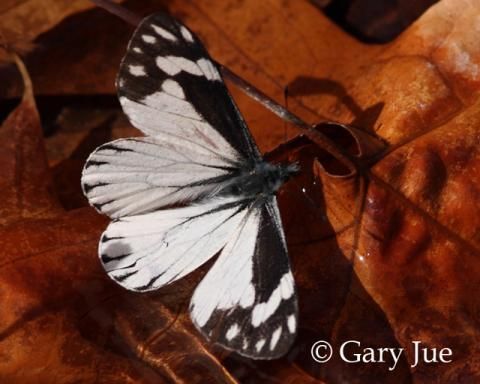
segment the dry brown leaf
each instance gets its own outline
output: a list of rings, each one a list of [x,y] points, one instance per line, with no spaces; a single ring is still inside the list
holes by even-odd
[[[114,81],[120,60],[124,53],[132,28],[123,21],[113,16],[107,16],[105,11],[97,8],[91,9],[93,5],[89,0],[79,0],[72,2],[48,1],[48,4],[56,4],[53,8],[37,5],[43,1],[31,0],[25,3],[35,11],[29,10],[34,15],[46,13],[56,17],[50,24],[44,21],[42,30],[35,29],[36,33],[22,40],[34,44],[36,48],[25,58],[25,62],[35,85],[37,95],[69,95],[106,93],[115,94]],[[11,77],[15,67],[11,65],[1,71],[0,78],[1,85],[0,98],[11,98],[21,96],[21,84]],[[128,5],[133,5],[132,10],[140,10],[143,15],[166,8],[161,2],[150,0],[140,2],[131,0]],[[22,19],[15,15],[6,15],[13,28],[23,23]]]
[[[91,377],[85,364],[99,361],[97,371],[113,380],[125,377],[184,380],[197,372],[196,381],[232,382],[231,374],[241,382],[395,383],[477,382],[479,378],[479,227],[479,81],[480,49],[475,39],[480,4],[465,0],[444,0],[433,7],[395,41],[378,47],[361,44],[338,29],[307,1],[287,2],[245,0],[241,2],[205,0],[169,2],[168,9],[202,37],[212,55],[281,103],[285,85],[290,87],[289,107],[312,124],[326,118],[352,124],[386,141],[388,147],[374,159],[362,159],[361,178],[334,178],[321,169],[329,160],[311,143],[282,156],[300,161],[303,173],[281,192],[281,207],[301,304],[299,340],[285,359],[271,362],[249,362],[205,345],[192,328],[185,307],[198,275],[151,295],[132,295],[108,282],[95,257],[96,240],[106,222],[87,209],[74,210],[50,221],[35,220],[7,226],[1,238],[8,253],[0,278],[9,318],[3,323],[4,345],[14,351],[14,369],[0,368],[11,379],[22,365],[41,369],[36,352],[21,342],[27,333],[33,342],[52,343],[52,368],[58,366],[59,377]],[[113,80],[131,28],[97,9],[80,14],[44,36],[47,48],[57,35],[94,19],[96,41],[80,42],[83,31],[67,36],[67,47],[78,42],[80,57],[53,56],[66,66],[59,72],[47,67],[48,57],[37,53],[26,59],[43,94],[113,92]],[[329,340],[337,350],[342,341],[351,339],[359,340],[366,347],[404,347],[406,351],[393,373],[386,364],[347,364],[335,356],[327,365],[313,362],[309,350],[316,340]],[[269,151],[299,131],[278,121],[260,106],[234,89],[234,95],[262,150]],[[431,347],[453,349],[453,361],[448,364],[420,364],[413,369],[412,343],[416,339]],[[80,366],[75,369],[62,353],[64,340],[52,338],[50,322],[72,336],[67,353]],[[154,1],[127,3],[132,9],[144,15],[163,5]],[[57,169],[72,161],[79,165],[85,148],[102,139],[101,135],[58,164]],[[104,366],[109,359],[115,359],[116,376]],[[87,346],[91,358],[82,360],[76,354]],[[73,202],[72,194],[67,194],[63,206]],[[306,188],[310,199],[302,197],[301,188]],[[365,182],[366,195],[362,194],[360,179]],[[222,359],[223,367],[212,354]],[[363,207],[360,217],[354,213]]]
[[[3,36],[7,42],[13,42],[20,39],[24,41],[33,41],[37,36],[53,27],[66,17],[74,13],[90,8],[95,7],[90,1],[84,0],[77,0],[68,2],[50,2],[47,7],[43,0],[4,0],[0,6],[0,23]]]
[[[61,1],[52,1],[46,4],[44,0],[4,0],[0,5],[0,39],[3,44],[15,48],[17,52],[20,51],[26,52],[33,49],[33,41],[41,34],[51,29],[65,18],[75,13],[85,10],[94,6],[89,0],[76,0],[67,2]],[[3,52],[0,52],[0,62],[7,59]]]
[[[42,132],[33,94],[32,86],[22,62],[17,58],[20,71],[24,81],[25,87],[23,99],[20,104],[3,123],[0,129],[4,138],[2,147],[0,151],[0,164],[2,164],[2,176],[0,180],[0,193],[2,202],[0,206],[0,224],[10,223],[29,218],[37,218],[49,217],[56,214],[60,207],[52,195],[53,188],[43,146]]]
[[[313,0],[314,4],[324,9],[327,15],[340,24],[348,31],[354,31],[355,35],[365,41],[381,43],[390,41],[397,36],[423,13],[427,9],[439,0],[418,0],[414,1],[404,0],[400,0],[393,2],[386,0],[378,0],[373,2],[368,0],[351,0],[342,2],[336,1],[325,1]]]

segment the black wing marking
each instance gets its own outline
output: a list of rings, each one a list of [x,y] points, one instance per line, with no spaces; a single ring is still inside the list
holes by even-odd
[[[273,198],[268,204],[252,208],[239,231],[229,241],[216,262],[197,288],[192,298],[191,309],[192,320],[199,330],[209,339],[250,358],[259,359],[271,359],[280,357],[287,352],[295,338],[297,325],[297,304],[293,278],[289,264],[286,247],[276,202]]]
[[[157,13],[144,19],[135,32],[129,44],[126,55],[121,64],[117,81],[118,94],[123,107],[133,124],[150,136],[166,133],[182,138],[186,136],[207,142],[217,148],[219,152],[226,150],[215,136],[215,131],[246,160],[259,159],[260,155],[244,121],[222,80],[218,69],[197,37],[183,25],[168,15]],[[228,150],[224,155],[229,156]]]

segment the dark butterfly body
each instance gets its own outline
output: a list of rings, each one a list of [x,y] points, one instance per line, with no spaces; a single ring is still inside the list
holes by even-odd
[[[99,147],[88,159],[82,175],[82,187],[91,204],[100,211],[114,219],[104,233],[99,245],[99,254],[104,267],[111,278],[127,289],[141,292],[156,289],[173,282],[191,272],[217,254],[218,258],[195,290],[189,307],[193,323],[209,339],[250,358],[267,359],[280,357],[287,352],[295,337],[297,325],[297,304],[293,278],[290,270],[286,244],[275,194],[280,187],[297,169],[296,165],[272,164],[263,160],[215,65],[196,36],[179,22],[164,14],[155,14],[143,20],[131,39],[117,79],[118,94],[124,111],[134,125],[145,133],[146,137],[117,140]]]

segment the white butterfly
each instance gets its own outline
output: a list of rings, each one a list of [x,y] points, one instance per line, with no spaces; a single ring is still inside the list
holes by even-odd
[[[117,79],[118,95],[124,111],[134,125],[145,133],[146,137],[117,140],[99,147],[87,160],[82,175],[82,188],[90,203],[98,210],[114,219],[103,234],[99,246],[99,254],[104,267],[110,277],[125,288],[140,292],[153,290],[178,280],[218,254],[218,258],[194,292],[190,306],[191,318],[198,329],[209,339],[250,358],[267,359],[280,357],[288,351],[295,337],[297,325],[297,304],[293,278],[289,265],[286,244],[275,194],[278,189],[297,169],[297,165],[274,165],[263,160],[215,65],[195,35],[179,22],[164,14],[155,14],[143,20],[131,39]]]

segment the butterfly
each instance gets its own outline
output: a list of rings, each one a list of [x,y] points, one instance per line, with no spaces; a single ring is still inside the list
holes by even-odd
[[[100,146],[87,159],[82,174],[82,190],[92,206],[112,219],[99,241],[99,258],[109,277],[128,290],[142,292],[158,289],[185,276],[216,256],[216,260],[194,291],[189,308],[192,322],[207,339],[244,356],[255,359],[273,359],[284,355],[290,348],[296,336],[298,313],[294,281],[289,263],[286,243],[275,192],[298,170],[297,164],[274,164],[264,160],[222,79],[217,65],[210,57],[199,39],[185,26],[168,15],[158,13],[145,18],[134,32],[120,66],[116,83],[120,104],[132,124],[144,133],[145,137],[119,139]]]

